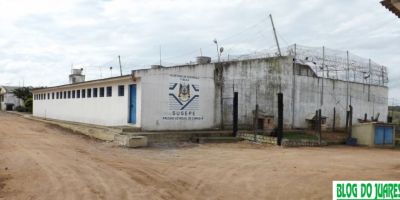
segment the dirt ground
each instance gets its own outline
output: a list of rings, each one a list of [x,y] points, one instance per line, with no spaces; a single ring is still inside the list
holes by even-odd
[[[116,199],[331,199],[332,180],[400,180],[400,150],[337,146],[321,148],[284,148],[247,143],[229,144],[190,145],[178,148],[162,148],[128,149],[116,147],[112,144],[85,138],[46,124],[28,120],[20,117],[0,112],[0,199]]]

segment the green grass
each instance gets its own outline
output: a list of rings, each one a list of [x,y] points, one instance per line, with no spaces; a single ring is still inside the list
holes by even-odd
[[[314,135],[304,134],[306,133],[300,132],[284,132],[283,134],[283,138],[285,138],[291,140],[307,139],[310,140],[318,140],[318,137]]]

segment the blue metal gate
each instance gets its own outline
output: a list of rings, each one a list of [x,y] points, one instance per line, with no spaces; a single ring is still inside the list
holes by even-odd
[[[133,123],[134,125],[136,122],[136,85],[134,84],[129,86],[129,123]]]
[[[377,125],[375,129],[374,142],[374,144],[379,145],[389,144],[393,144],[393,127],[385,126],[379,126]]]
[[[392,144],[393,142],[393,127],[385,127],[384,143],[385,144]]]
[[[384,136],[385,128],[381,126],[377,126],[375,129],[375,133],[374,142],[376,145],[383,145],[384,143]]]

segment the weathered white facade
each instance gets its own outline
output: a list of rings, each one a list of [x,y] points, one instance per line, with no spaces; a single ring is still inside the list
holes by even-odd
[[[232,112],[233,92],[239,92],[239,127],[244,129],[253,127],[255,105],[259,104],[260,114],[271,116],[277,121],[277,93],[281,91],[284,95],[284,127],[289,128],[307,128],[306,117],[321,108],[323,116],[327,116],[327,126],[332,126],[333,120],[333,109],[336,108],[336,127],[344,127],[347,105],[353,105],[353,122],[357,123],[357,118],[363,118],[365,113],[370,117],[380,112],[380,121],[386,121],[388,88],[383,86],[350,82],[318,77],[308,66],[293,64],[293,57],[284,57],[262,58],[227,62],[166,67],[138,70],[132,71],[132,75],[34,90],[34,99],[33,112],[34,116],[110,126],[121,126],[130,125],[146,130],[188,130],[221,128],[221,122],[224,128],[232,127]],[[112,93],[111,97],[83,98],[52,98],[53,93],[92,89],[112,86]],[[118,96],[118,88],[124,84],[125,96]],[[132,108],[133,103],[135,108],[135,121],[131,122]],[[134,96],[131,95],[130,87],[135,84]]]
[[[122,76],[124,77],[119,77],[73,84],[35,90],[33,92],[34,101],[33,108],[33,115],[39,117],[62,120],[109,126],[127,125],[129,117],[129,86],[134,84],[138,88],[137,99],[141,99],[140,88],[140,83],[133,81],[130,76]],[[140,119],[141,110],[140,101],[136,101],[136,122],[130,124],[137,127],[140,123]],[[107,87],[112,87],[111,96],[107,96]],[[123,86],[123,95],[119,97],[119,86]],[[104,88],[104,95],[100,96],[100,88]],[[97,95],[94,94],[95,88],[97,91]],[[82,90],[86,91],[84,97]],[[78,97],[77,91],[80,91],[79,98]]]
[[[18,106],[22,106],[23,105],[23,101],[15,96],[13,93],[13,90],[19,87],[5,86],[0,86],[0,106],[1,110],[5,111],[6,110],[16,110],[14,109]]]

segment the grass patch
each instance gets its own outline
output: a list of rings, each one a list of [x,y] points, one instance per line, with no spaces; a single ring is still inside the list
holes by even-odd
[[[314,135],[305,134],[304,132],[284,132],[283,134],[283,138],[291,140],[298,140],[303,139],[314,140],[318,140],[318,137]]]

